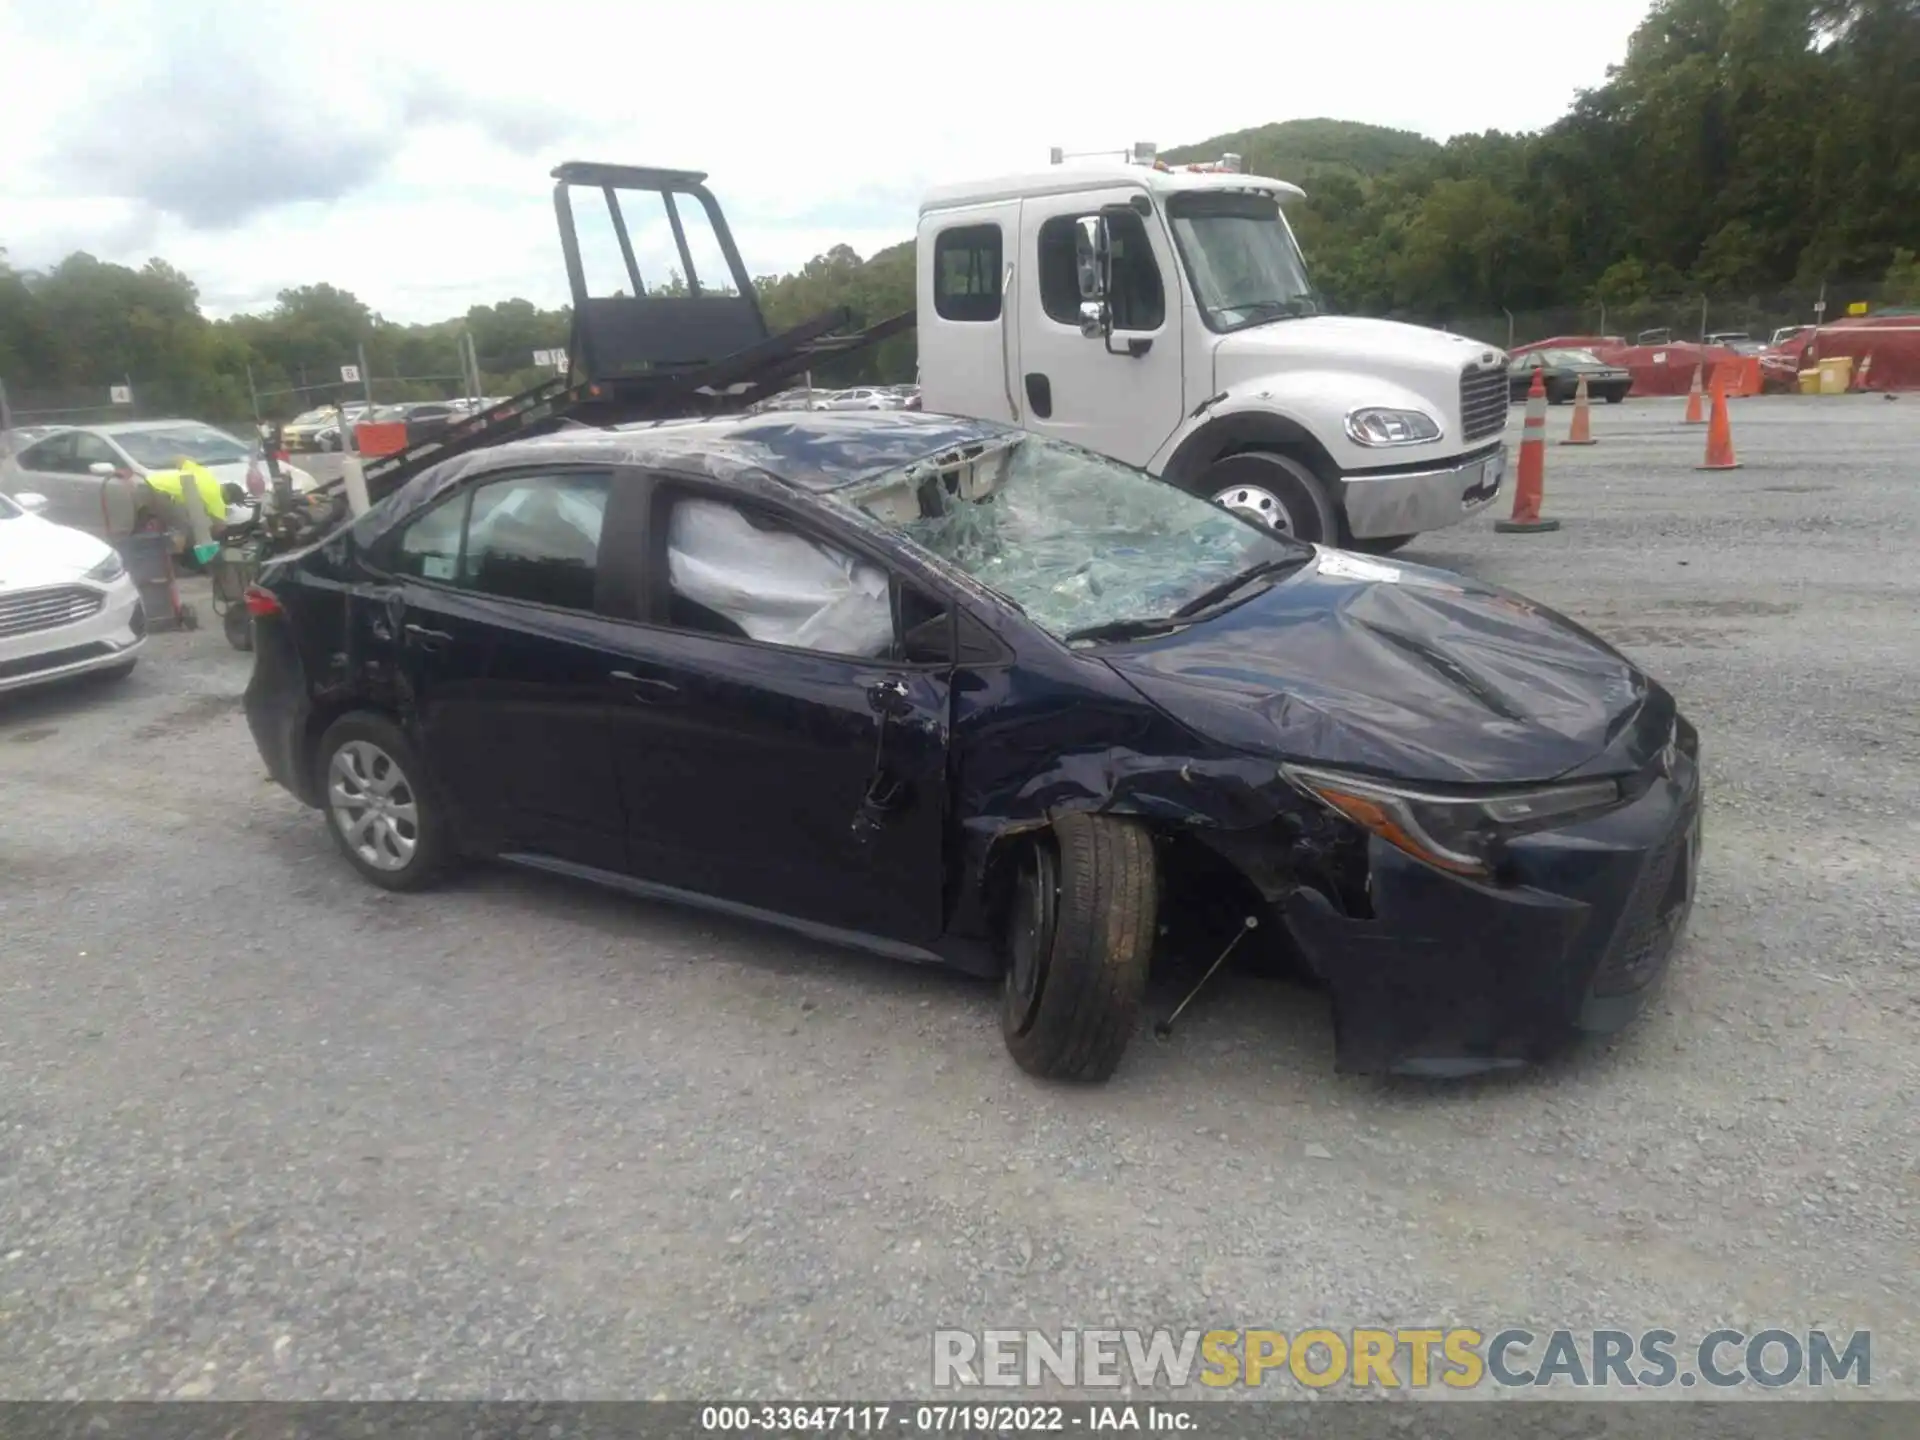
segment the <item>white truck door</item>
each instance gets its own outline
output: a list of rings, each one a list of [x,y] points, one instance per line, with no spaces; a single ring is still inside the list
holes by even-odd
[[[1025,428],[1049,434],[1143,467],[1180,423],[1184,408],[1180,291],[1173,251],[1160,216],[1127,208],[1142,192],[1131,187],[1024,199],[1021,207],[1018,376]],[[1107,340],[1085,338],[1079,327],[1079,295],[1073,236],[1077,219],[1108,209],[1113,261],[1111,305],[1115,333]]]
[[[1014,382],[1018,319],[1012,298],[1022,287],[1012,264],[1019,235],[1019,200],[922,215],[916,254],[916,325],[923,410],[1019,424],[1023,419]]]

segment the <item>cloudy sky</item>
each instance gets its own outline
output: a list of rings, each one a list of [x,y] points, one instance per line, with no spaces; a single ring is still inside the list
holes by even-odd
[[[282,287],[328,279],[398,321],[432,320],[514,294],[551,306],[565,298],[547,174],[562,159],[595,159],[707,170],[752,273],[785,271],[843,240],[864,254],[911,234],[918,194],[928,184],[1045,165],[1048,148],[1115,149],[1137,139],[1170,146],[1281,119],[1331,115],[1433,135],[1545,126],[1619,58],[1647,0],[1586,0],[1545,10],[1512,0],[1194,0],[1163,6],[1139,0],[962,0],[543,3],[336,0],[295,6],[280,0],[0,0],[0,242],[16,266],[44,266],[76,248],[128,264],[159,254],[196,278],[209,314],[267,308]]]

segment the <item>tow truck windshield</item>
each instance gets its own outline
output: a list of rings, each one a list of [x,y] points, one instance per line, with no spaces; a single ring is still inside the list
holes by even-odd
[[[1320,314],[1321,299],[1307,275],[1303,258],[1273,196],[1256,192],[1200,192],[1173,195],[1168,206],[1173,233],[1199,306],[1210,329],[1223,332],[1277,320]]]

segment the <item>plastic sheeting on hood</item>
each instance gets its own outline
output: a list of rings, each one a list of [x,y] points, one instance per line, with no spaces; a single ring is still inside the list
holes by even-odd
[[[789,531],[762,527],[730,504],[684,498],[675,503],[668,531],[669,582],[676,593],[733,621],[753,640],[839,654],[880,657],[893,641],[889,578],[883,569]]]

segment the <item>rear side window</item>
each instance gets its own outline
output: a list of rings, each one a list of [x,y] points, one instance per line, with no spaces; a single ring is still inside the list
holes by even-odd
[[[458,582],[464,588],[496,596],[583,610],[593,609],[598,547],[609,493],[604,475],[569,474],[550,476],[519,476],[480,487],[473,494]]]
[[[72,434],[64,434],[43,441],[22,451],[17,458],[17,463],[24,469],[50,473],[61,473],[72,467],[74,452],[74,438]]]
[[[949,228],[938,233],[934,245],[934,306],[940,318],[966,322],[991,322],[999,319],[1001,311],[1002,235],[997,223]]]
[[[400,574],[505,598],[586,611],[594,609],[598,549],[608,498],[608,479],[602,474],[564,473],[511,476],[485,484],[440,504],[417,518],[402,532],[392,553],[391,568]]]

